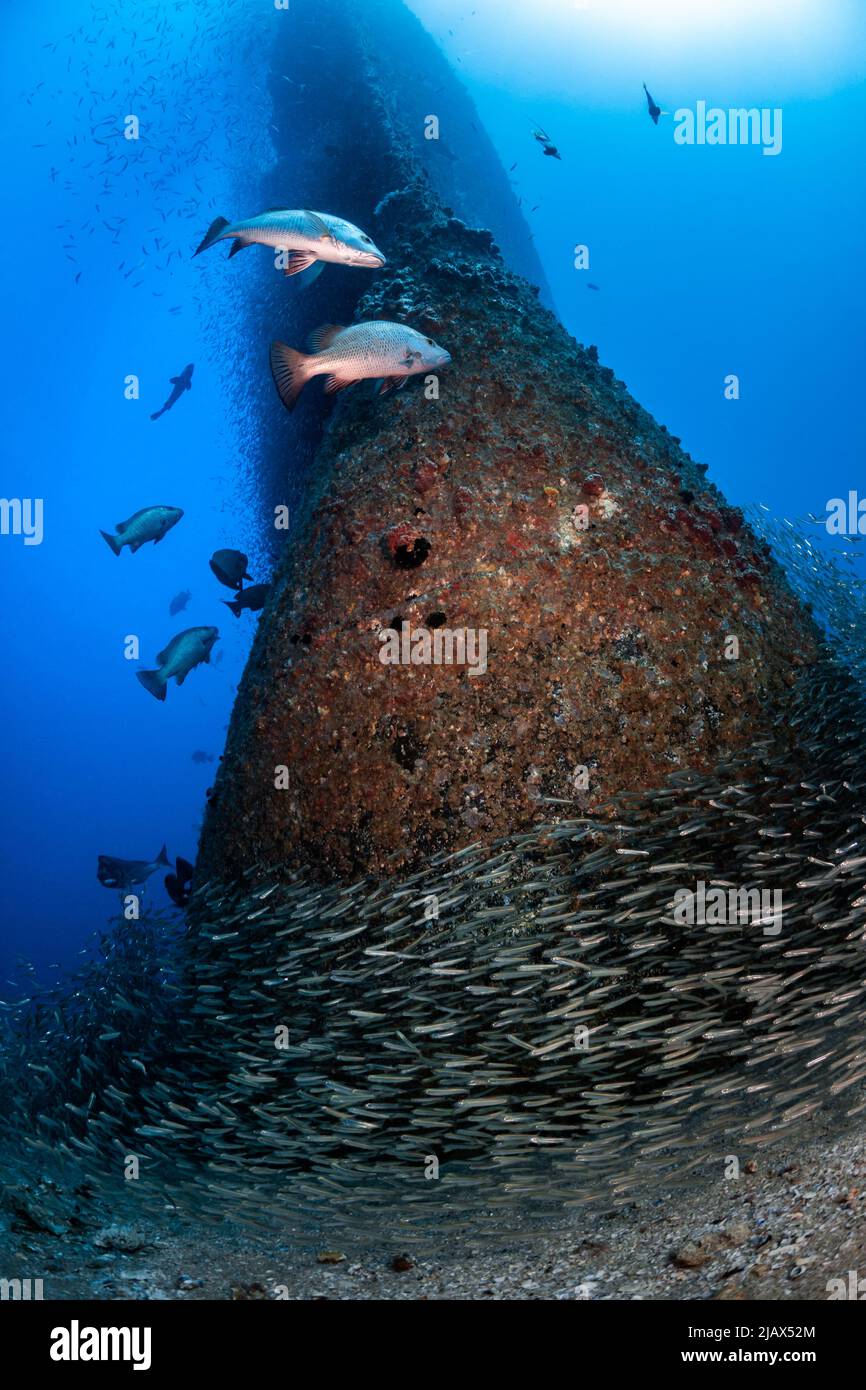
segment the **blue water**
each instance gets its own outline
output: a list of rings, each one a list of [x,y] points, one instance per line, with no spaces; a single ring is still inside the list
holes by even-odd
[[[196,748],[218,757],[256,620],[231,616],[206,561],[215,548],[235,545],[250,554],[254,579],[267,579],[267,543],[256,501],[258,422],[244,406],[243,377],[262,347],[243,338],[242,278],[192,253],[214,215],[254,213],[243,198],[271,157],[268,45],[278,15],[261,0],[206,6],[183,0],[140,5],[7,1],[0,24],[0,97],[6,159],[5,251],[0,272],[8,319],[3,341],[4,497],[44,498],[44,540],[38,547],[0,535],[4,819],[0,871],[0,965],[6,973],[19,952],[39,964],[72,957],[117,904],[95,878],[97,854],[151,858],[166,841],[170,855],[194,858],[204,798],[216,766],[191,761]],[[733,502],[763,501],[776,515],[824,514],[829,498],[866,489],[861,444],[866,290],[860,247],[866,215],[861,136],[866,124],[866,9],[842,3],[707,7],[662,0],[652,4],[411,0],[473,98],[526,213],[561,319],[683,443]],[[650,122],[641,85],[645,81],[666,113],[697,103],[783,109],[783,148],[774,158],[753,147],[677,146],[672,113]],[[218,624],[222,661],[198,669],[160,705],[145,694],[134,677],[182,626]],[[181,506],[186,516],[160,545],[115,558],[97,534],[151,502]],[[193,389],[162,420],[150,422],[186,362],[195,362]],[[541,122],[563,157],[546,159],[531,132]],[[194,597],[184,615],[168,616],[171,597],[187,587]],[[121,131],[130,112],[141,119],[141,139],[124,142]],[[590,271],[573,268],[577,243],[590,246]],[[123,657],[129,634],[140,639],[141,664]],[[724,399],[725,376],[739,377],[740,399]],[[140,380],[140,400],[123,397],[129,374]],[[153,902],[168,902],[157,876],[148,890]]]

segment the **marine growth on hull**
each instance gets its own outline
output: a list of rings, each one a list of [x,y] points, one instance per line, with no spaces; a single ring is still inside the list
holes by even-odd
[[[264,575],[236,548],[215,549],[208,565],[235,622],[258,624],[208,797],[196,862],[100,857],[100,883],[123,894],[160,872],[181,915],[117,920],[75,978],[6,1005],[0,1092],[12,1142],[45,1161],[62,1154],[103,1198],[267,1224],[277,1217],[304,1235],[347,1223],[373,1239],[387,1210],[410,1237],[453,1223],[481,1230],[489,1210],[632,1201],[637,1194],[714,1175],[813,1123],[863,1110],[866,905],[866,609],[863,584],[811,544],[804,529],[734,508],[680,444],[557,319],[522,215],[483,132],[474,148],[480,179],[442,157],[431,174],[418,130],[435,76],[439,105],[465,130],[475,115],[456,78],[402,6],[322,3],[289,12],[273,52],[277,160],[250,203],[204,221],[190,250],[229,277],[272,257],[279,272],[243,309],[260,376],[249,405],[263,453],[263,498],[299,456],[308,462],[290,540]],[[176,634],[138,678],[149,713],[172,709],[195,667],[216,664],[217,627],[193,625]],[[149,506],[103,534],[119,572],[140,547],[190,523],[186,504]],[[197,389],[190,364],[153,417],[154,430]],[[426,55],[420,91],[400,62],[401,44]],[[556,142],[539,128],[533,154],[561,162]],[[666,114],[646,92],[653,125]],[[330,31],[327,55],[310,38]]]

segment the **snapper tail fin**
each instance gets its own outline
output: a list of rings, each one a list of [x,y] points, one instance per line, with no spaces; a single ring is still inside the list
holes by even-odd
[[[219,240],[225,229],[230,225],[229,220],[223,217],[217,217],[211,224],[204,238],[196,250],[194,254],[196,256]]]
[[[274,381],[281,400],[287,410],[292,411],[302,390],[310,377],[308,357],[276,340],[270,346],[270,365]]]
[[[136,671],[137,678],[147,691],[160,701],[166,701],[167,682],[163,678],[159,670]]]

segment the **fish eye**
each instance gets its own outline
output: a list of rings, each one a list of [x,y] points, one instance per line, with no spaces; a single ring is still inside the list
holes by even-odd
[[[361,239],[366,243],[371,244],[371,240],[368,236],[364,235],[363,234]]]
[[[432,338],[427,337],[425,340],[428,345],[433,346],[435,345],[432,339]]]

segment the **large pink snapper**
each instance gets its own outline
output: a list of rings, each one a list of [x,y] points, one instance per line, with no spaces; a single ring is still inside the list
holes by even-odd
[[[435,370],[451,362],[450,354],[428,337],[406,325],[385,321],[369,321],[346,327],[330,324],[317,329],[309,339],[310,353],[303,354],[280,342],[273,342],[270,352],[270,363],[275,383],[283,404],[291,411],[306,383],[314,376],[326,375],[325,391],[331,393],[339,391],[362,379],[379,379],[382,394],[394,387],[401,388],[410,376]]]

